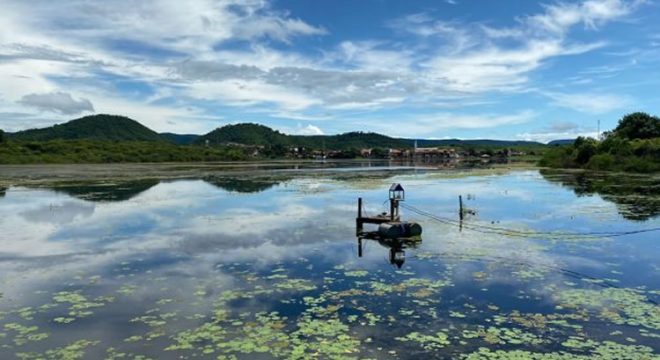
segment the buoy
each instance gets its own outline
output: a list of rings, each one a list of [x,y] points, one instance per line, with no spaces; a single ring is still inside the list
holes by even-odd
[[[416,236],[420,236],[422,232],[422,226],[414,222],[409,222],[405,221],[403,222],[389,222],[380,224],[378,228],[378,232],[382,237],[394,239],[401,238],[407,238]]]

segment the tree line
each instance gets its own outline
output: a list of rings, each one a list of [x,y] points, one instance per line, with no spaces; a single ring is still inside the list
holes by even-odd
[[[582,168],[594,170],[626,171],[635,172],[653,172],[660,171],[660,118],[643,112],[636,112],[624,116],[619,122],[616,128],[603,134],[601,140],[587,137],[578,137],[572,145],[554,148],[546,152],[540,161],[541,166],[556,168]]]

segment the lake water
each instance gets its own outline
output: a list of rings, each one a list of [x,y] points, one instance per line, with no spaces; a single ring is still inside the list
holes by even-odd
[[[365,172],[353,167],[341,170],[263,171],[256,175],[187,176],[182,179],[78,182],[9,187],[0,192],[0,358],[215,359],[322,358],[422,359],[435,358],[500,359],[658,359],[660,352],[660,232],[643,232],[660,226],[660,181],[657,176],[593,175],[576,172],[553,172],[534,170],[473,170],[469,171],[371,167]],[[356,239],[355,233],[356,200],[362,196],[368,216],[387,211],[387,189],[396,181],[407,190],[402,216],[424,226],[421,241],[399,242]],[[474,213],[458,222],[458,195]]]

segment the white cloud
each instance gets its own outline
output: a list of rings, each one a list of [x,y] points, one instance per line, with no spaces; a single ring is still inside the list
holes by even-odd
[[[564,132],[528,132],[517,134],[516,137],[518,139],[528,141],[535,141],[545,143],[555,140],[559,140],[574,139],[579,136],[596,138],[598,132],[592,131],[566,131]]]
[[[306,108],[318,103],[319,101],[302,93],[287,89],[286,87],[271,84],[257,80],[242,80],[237,79],[233,80],[197,82],[189,84],[187,94],[198,99],[215,100],[220,100],[238,106],[249,106],[265,102],[274,103],[287,110],[296,110]]]
[[[287,134],[296,135],[324,135],[324,132],[317,126],[309,124],[304,126],[299,123],[295,128],[287,127],[280,127],[279,129],[283,132]]]
[[[502,126],[526,123],[536,117],[536,113],[530,110],[525,110],[509,115],[487,114],[478,114],[474,115],[449,113],[440,113],[404,118],[396,122],[377,121],[375,120],[369,124],[363,124],[371,129],[379,132],[383,132],[391,136],[402,137],[406,137],[429,134],[455,129],[476,129],[493,128]]]
[[[59,113],[65,115],[74,115],[79,114],[82,112],[93,112],[94,108],[91,102],[87,99],[82,98],[79,100],[75,100],[69,93],[57,92],[51,92],[53,93],[37,94],[32,94],[24,95],[19,102],[20,103],[27,106],[36,108],[43,111],[49,111]]]
[[[540,31],[546,31],[559,34],[564,34],[573,26],[582,23],[587,27],[594,29],[607,22],[628,15],[645,1],[603,0],[586,0],[588,1],[566,3],[562,2],[545,6],[545,12],[544,13],[531,16],[526,19],[531,28]]]
[[[643,1],[595,0],[545,5],[540,13],[518,18],[515,26],[501,27],[434,17],[426,13],[411,14],[388,22],[387,26],[402,34],[408,34],[410,41],[341,39],[336,46],[307,52],[298,51],[295,47],[269,45],[275,43],[291,44],[300,36],[323,36],[328,31],[320,24],[311,24],[272,7],[269,1],[199,0],[184,2],[173,0],[111,0],[100,2],[77,0],[52,1],[40,0],[30,2],[6,0],[0,18],[0,99],[13,105],[0,111],[35,114],[30,108],[15,109],[16,102],[31,94],[68,93],[87,99],[100,111],[140,116],[159,131],[172,130],[188,121],[196,123],[186,127],[208,130],[209,119],[200,108],[199,102],[235,106],[254,111],[268,110],[268,115],[276,117],[291,115],[293,119],[337,119],[350,111],[372,111],[404,106],[427,106],[440,107],[494,92],[508,93],[530,88],[531,75],[557,57],[583,54],[605,46],[605,42],[595,40],[584,44],[571,41],[569,32],[580,24],[590,31],[631,14]],[[140,97],[128,92],[117,92],[108,76],[142,83],[154,89],[155,94]],[[230,42],[239,42],[245,46],[224,47]],[[590,111],[601,111],[602,107],[592,106]],[[565,100],[554,100],[559,104],[571,104]],[[480,123],[466,118],[465,124]]]
[[[631,105],[633,102],[630,97],[623,95],[596,93],[567,93],[545,92],[544,95],[552,99],[555,105],[571,109],[580,112],[592,114],[601,114],[610,112],[616,110],[623,109]]]

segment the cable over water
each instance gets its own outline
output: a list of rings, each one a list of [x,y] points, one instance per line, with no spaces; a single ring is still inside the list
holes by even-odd
[[[470,223],[464,221],[456,220],[449,218],[438,216],[410,205],[401,203],[400,206],[417,214],[441,223],[454,226],[461,226],[466,229],[477,232],[507,236],[511,237],[534,238],[559,239],[583,239],[607,237],[617,237],[650,232],[660,231],[660,227],[628,231],[594,232],[572,232],[552,231],[554,232],[513,229],[492,226],[484,224]]]

